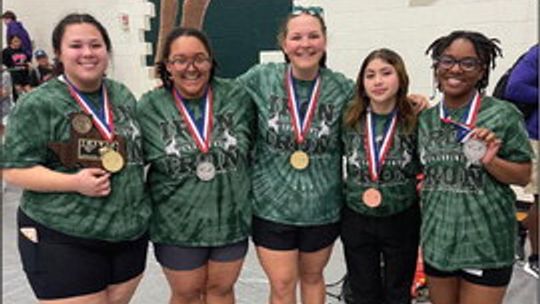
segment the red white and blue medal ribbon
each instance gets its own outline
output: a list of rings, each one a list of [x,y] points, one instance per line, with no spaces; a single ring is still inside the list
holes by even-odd
[[[289,66],[285,79],[285,86],[288,96],[288,106],[291,117],[291,124],[292,124],[297,143],[302,144],[307,137],[317,106],[320,94],[321,80],[321,76],[318,75],[313,86],[307,110],[302,119],[300,114],[299,103],[295,92],[294,81],[292,74],[292,68]]]
[[[210,145],[211,134],[213,127],[213,93],[210,87],[208,87],[205,98],[205,103],[203,109],[203,124],[201,125],[196,123],[190,110],[186,106],[182,97],[176,88],[172,89],[176,105],[181,115],[188,126],[188,130],[196,145],[201,152],[206,153],[209,151]]]
[[[459,121],[455,121],[450,118],[446,113],[444,105],[444,101],[439,103],[439,111],[440,119],[443,123],[452,124],[458,128],[457,140],[462,143],[468,140],[472,133],[471,131],[475,128],[479,110],[480,110],[482,97],[477,91],[472,100],[468,105],[466,110],[463,115]]]
[[[101,94],[100,101],[101,105],[100,109],[95,109],[91,101],[72,84],[63,74],[59,79],[67,84],[69,92],[72,97],[86,114],[90,115],[94,126],[96,127],[102,137],[109,142],[112,142],[114,138],[115,127],[114,122],[114,118],[111,105],[110,103],[106,86],[102,82],[101,89]]]
[[[394,110],[389,124],[387,124],[383,132],[383,140],[380,148],[377,144],[376,139],[376,118],[372,116],[372,113],[369,107],[366,114],[366,118],[364,142],[366,147],[368,165],[371,181],[377,181],[382,168],[392,145],[397,125],[397,111]]]

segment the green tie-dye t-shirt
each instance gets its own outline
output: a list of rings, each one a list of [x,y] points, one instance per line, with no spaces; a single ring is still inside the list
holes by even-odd
[[[211,84],[214,97],[213,112],[213,126],[210,150],[205,154],[198,149],[188,130],[188,126],[180,114],[171,91],[161,88],[146,93],[138,104],[137,111],[143,134],[143,148],[145,161],[149,163],[148,182],[153,204],[153,213],[151,221],[150,236],[153,242],[182,246],[220,246],[248,238],[251,216],[251,211],[248,197],[250,188],[249,167],[248,161],[254,117],[252,104],[244,89],[232,80],[216,78]],[[202,161],[211,161],[216,169],[216,176],[211,181],[201,181],[196,174],[196,167]],[[188,108],[192,109],[199,108],[196,103],[202,100],[191,100]]]
[[[150,212],[150,204],[144,189],[144,175],[140,132],[138,123],[135,119],[135,98],[125,86],[106,78],[105,82],[112,107],[116,133],[124,137],[126,141],[127,162],[125,167],[119,172],[111,175],[111,193],[105,197],[90,197],[75,193],[39,192],[24,190],[21,201],[21,208],[28,216],[50,228],[79,237],[115,241],[133,239],[143,234],[147,229]],[[3,152],[2,168],[27,168],[38,165],[57,171],[66,172],[76,172],[61,165],[55,153],[46,147],[49,142],[67,142],[70,136],[70,114],[82,112],[81,108],[70,95],[66,84],[58,79],[53,79],[21,98],[10,117]],[[89,94],[88,96],[96,103],[100,94]]]
[[[421,161],[424,167],[425,179],[421,196],[423,221],[421,229],[423,253],[426,262],[442,270],[449,271],[466,268],[497,268],[511,265],[514,258],[515,221],[514,208],[515,195],[509,185],[501,183],[491,175],[480,165],[472,163],[464,156],[462,145],[456,138],[456,127],[441,121],[439,117],[439,105],[422,112],[419,124],[418,147]],[[503,142],[497,156],[512,162],[527,162],[531,160],[532,154],[521,114],[509,103],[489,97],[483,97],[476,126],[489,129]],[[458,121],[465,111],[465,107],[450,113],[452,119]]]
[[[288,97],[285,89],[284,78],[287,65],[270,63],[256,66],[238,78],[245,86],[256,105],[257,113],[257,133],[253,158],[254,164],[252,170],[253,196],[253,211],[256,216],[280,223],[295,225],[317,225],[338,222],[343,201],[342,194],[342,146],[340,140],[340,129],[343,108],[346,102],[352,98],[353,90],[353,83],[342,75],[325,68],[320,69],[321,83],[320,96],[307,138],[302,144],[297,144],[288,107]],[[290,165],[290,155],[297,150],[305,151],[309,156],[309,166],[303,170],[297,170]],[[309,96],[311,82],[298,82],[298,90],[300,102]]]
[[[365,133],[365,115],[357,124],[355,128],[345,127],[342,135],[344,144],[346,163],[346,172],[345,193],[347,206],[353,210],[365,215],[376,216],[387,216],[398,213],[418,202],[418,196],[416,190],[416,175],[419,171],[419,163],[416,152],[416,135],[414,130],[406,134],[398,121],[397,129],[390,150],[387,155],[377,181],[372,181],[370,177],[364,139]],[[382,193],[382,204],[375,208],[369,207],[362,202],[362,194],[369,188],[376,188]],[[384,131],[391,119],[391,115],[380,115],[374,114],[372,119],[376,121],[376,141],[380,147]]]

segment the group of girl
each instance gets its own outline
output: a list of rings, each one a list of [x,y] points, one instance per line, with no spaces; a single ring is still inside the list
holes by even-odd
[[[371,52],[362,64],[355,84],[326,66],[326,26],[320,14],[312,9],[296,8],[286,19],[277,37],[287,62],[257,65],[233,81],[215,77],[217,62],[207,37],[199,30],[177,27],[167,36],[157,69],[164,85],[143,95],[138,104],[125,86],[104,76],[112,47],[105,28],[89,14],[68,14],[53,31],[53,48],[60,64],[55,78],[24,97],[12,113],[5,142],[3,172],[6,180],[24,189],[18,214],[19,248],[25,272],[38,299],[45,303],[128,303],[144,272],[148,238],[171,288],[170,303],[235,303],[234,284],[240,274],[250,235],[270,284],[269,303],[295,303],[298,283],[302,303],[323,304],[325,299],[324,269],[330,257],[334,241],[341,235],[355,303],[409,303],[418,245],[422,245],[432,303],[500,303],[511,276],[514,238],[513,197],[509,184],[525,185],[529,179],[531,153],[518,110],[506,103],[484,95],[490,70],[501,51],[494,40],[475,32],[457,31],[438,39],[428,48],[442,101],[418,116],[414,101],[407,97],[409,80],[401,56],[386,48]],[[51,142],[69,141],[75,130],[85,133],[78,118],[87,115],[109,148],[101,152],[101,165],[82,169],[66,167],[61,155],[47,148]],[[417,175],[425,174],[420,201],[417,191]],[[149,164],[146,182],[144,166]]]

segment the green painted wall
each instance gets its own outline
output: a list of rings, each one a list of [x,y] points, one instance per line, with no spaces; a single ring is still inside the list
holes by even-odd
[[[259,50],[278,50],[276,39],[278,27],[287,14],[291,10],[292,0],[213,0],[208,7],[203,28],[208,35],[215,51],[219,67],[216,74],[223,77],[233,77],[239,75],[259,60]],[[147,41],[155,43],[157,39],[157,30],[159,21],[159,14],[151,21],[151,31],[147,32],[145,37]],[[149,0],[155,4],[157,15],[159,12],[160,0]],[[153,62],[153,56],[148,56],[147,62],[150,66]],[[179,0],[179,10],[181,10],[183,1]],[[182,16],[180,11],[177,16]]]

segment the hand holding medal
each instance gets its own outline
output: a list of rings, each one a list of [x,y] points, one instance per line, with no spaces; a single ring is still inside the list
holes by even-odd
[[[490,163],[496,155],[500,148],[502,144],[501,140],[497,138],[496,134],[492,131],[488,129],[484,128],[477,128],[473,130],[473,139],[477,140],[482,142],[485,148],[484,153],[480,159],[481,163],[485,165]]]
[[[455,121],[447,114],[444,106],[444,102],[441,102],[439,106],[439,114],[441,122],[453,125],[457,128],[457,141],[462,143],[463,154],[464,154],[467,160],[467,167],[472,164],[479,165],[484,162],[488,149],[485,140],[488,134],[480,128],[475,129],[476,123],[481,105],[482,96],[477,92],[467,106],[466,110],[463,115],[459,120]],[[478,132],[480,132],[480,136],[478,136]]]
[[[87,196],[96,197],[100,197],[109,195],[111,190],[110,181],[110,173],[102,169],[98,168],[86,168],[81,170],[74,175],[76,180],[77,189],[76,191],[83,195]]]

